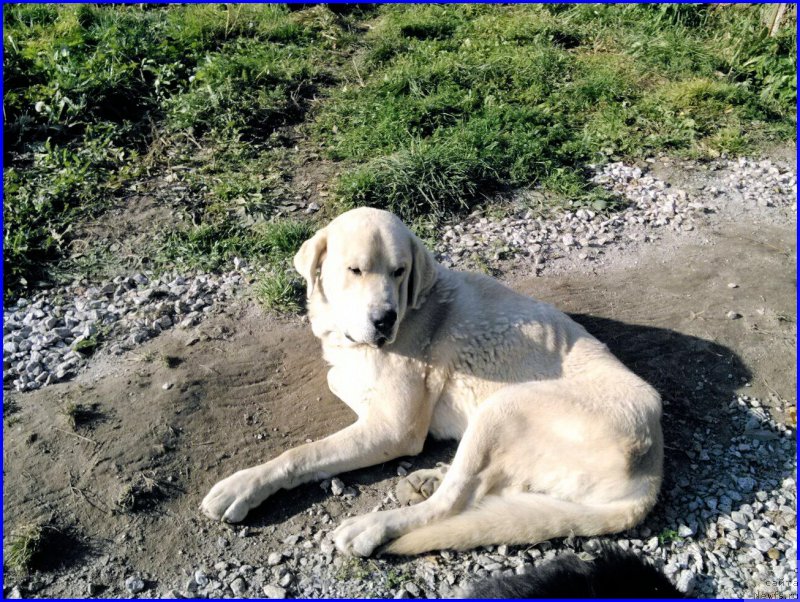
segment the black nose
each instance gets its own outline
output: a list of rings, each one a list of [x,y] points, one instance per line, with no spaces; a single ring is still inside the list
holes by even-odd
[[[397,313],[393,310],[389,310],[382,314],[377,319],[373,319],[373,323],[377,331],[381,332],[383,334],[388,334],[395,324],[397,317]]]

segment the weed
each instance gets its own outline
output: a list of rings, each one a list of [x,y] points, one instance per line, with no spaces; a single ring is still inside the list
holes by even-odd
[[[183,363],[183,359],[179,357],[167,355],[162,355],[161,358],[164,365],[168,368],[173,369]]]
[[[678,533],[677,531],[670,529],[666,529],[658,535],[659,544],[664,545],[673,542],[680,541],[683,539]]]
[[[334,576],[340,580],[354,580],[359,581],[367,578],[372,574],[370,569],[374,568],[374,562],[369,560],[365,560],[355,557],[351,557],[344,560]]]
[[[37,556],[41,553],[43,547],[44,529],[41,525],[30,524],[21,527],[11,534],[5,561],[6,566],[12,571],[19,574],[25,574],[31,569],[35,562]]]
[[[20,409],[19,404],[15,401],[5,398],[3,400],[3,415],[4,419],[8,418],[17,413]]]
[[[143,353],[132,356],[138,361],[146,363],[151,363],[156,360],[159,354],[154,351],[148,351]]]
[[[75,429],[95,419],[99,416],[97,409],[97,404],[85,404],[68,401],[62,408],[62,413],[66,418],[71,428]]]
[[[411,576],[408,572],[391,568],[385,574],[387,588],[393,590],[401,586],[405,583],[412,580]]]
[[[73,347],[73,350],[86,356],[93,354],[100,344],[100,338],[96,335],[89,336],[91,337],[84,338],[76,342]]]
[[[151,508],[165,493],[164,489],[160,482],[154,478],[143,473],[139,473],[131,482],[125,484],[120,490],[116,500],[116,505],[119,510],[124,513],[132,512],[143,509]]]
[[[265,308],[281,313],[296,313],[303,307],[304,289],[304,284],[301,278],[282,269],[278,269],[262,277],[256,288],[256,297]]]

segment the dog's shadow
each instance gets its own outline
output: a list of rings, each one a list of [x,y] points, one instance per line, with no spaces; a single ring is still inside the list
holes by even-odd
[[[659,391],[664,403],[663,425],[665,444],[664,482],[658,504],[642,525],[609,539],[634,538],[647,540],[657,536],[660,545],[690,545],[692,540],[703,539],[720,516],[754,504],[757,492],[779,489],[782,479],[793,476],[794,448],[777,444],[782,435],[760,421],[758,412],[735,403],[736,391],[753,376],[734,351],[717,343],[662,328],[629,324],[592,315],[572,314],[572,318],[600,340],[625,364]],[[308,484],[291,491],[279,493],[264,504],[267,509],[254,511],[249,520],[262,525],[282,522],[331,496],[315,484]],[[387,480],[396,481],[398,461],[340,475],[345,482],[363,487]],[[438,442],[429,438],[422,453],[413,460],[413,469],[433,467],[437,462],[449,462],[456,450],[455,442]],[[706,595],[715,593],[712,581],[700,575],[698,586]],[[581,538],[570,538],[567,546],[581,550]],[[721,492],[710,498],[708,490]],[[690,537],[682,527],[688,527],[693,533]]]
[[[724,533],[715,528],[718,518],[737,510],[748,510],[757,499],[756,493],[780,489],[782,480],[793,476],[796,454],[794,440],[787,446],[782,435],[764,420],[769,414],[736,402],[737,393],[753,376],[736,353],[723,345],[663,328],[635,325],[585,314],[574,314],[570,316],[608,346],[610,350],[632,370],[656,388],[662,396],[664,410],[662,422],[665,446],[664,479],[658,503],[642,525],[609,539],[636,538],[644,540],[657,537],[661,548],[667,545],[682,547],[689,553],[691,565],[699,551],[692,549],[691,542],[715,536],[717,547],[725,547]],[[695,589],[705,596],[717,594],[713,580],[697,570]]]

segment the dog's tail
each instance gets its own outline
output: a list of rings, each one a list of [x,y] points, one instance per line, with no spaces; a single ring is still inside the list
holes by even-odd
[[[480,580],[454,592],[454,597],[475,599],[524,598],[685,598],[684,593],[677,589],[666,576],[649,562],[633,553],[610,544],[602,544],[599,555],[592,561],[584,561],[572,553],[560,554],[555,559],[530,567],[522,574]]]
[[[464,550],[483,545],[502,544],[531,544],[554,538],[572,535],[581,536],[592,536],[622,531],[635,525],[648,513],[655,500],[655,494],[603,504],[591,505],[565,501],[539,493],[516,493],[501,495],[487,495],[473,508],[416,529],[391,542],[381,550],[385,553],[403,555],[417,554],[433,550],[446,549]]]

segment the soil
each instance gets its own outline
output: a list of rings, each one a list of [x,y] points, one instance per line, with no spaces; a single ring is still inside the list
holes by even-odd
[[[8,411],[4,417],[4,542],[23,524],[47,524],[56,536],[46,537],[44,559],[28,577],[5,572],[4,593],[19,584],[25,596],[86,596],[90,581],[103,597],[129,597],[123,579],[139,572],[147,583],[143,596],[162,596],[185,583],[187,569],[230,559],[263,567],[270,552],[283,549],[286,536],[301,534],[300,544],[310,541],[328,513],[327,531],[345,516],[366,512],[378,506],[397,482],[397,461],[340,476],[359,492],[355,498],[334,497],[313,483],[276,495],[246,519],[247,537],[240,537],[242,527],[213,523],[198,512],[198,503],[214,483],[234,471],[261,462],[309,439],[316,440],[349,424],[355,415],[328,391],[319,346],[304,318],[276,318],[245,299],[218,310],[193,330],[173,329],[119,357],[100,355],[76,380],[27,393],[5,392]],[[508,286],[566,310],[658,390],[664,398],[667,457],[666,489],[682,476],[692,476],[685,452],[693,446],[692,432],[710,426],[710,437],[723,446],[738,429],[723,411],[737,392],[763,399],[775,420],[790,425],[796,398],[796,218],[762,207],[743,213],[734,207],[729,214],[711,214],[696,232],[666,235],[659,242],[609,254],[603,264],[577,267],[571,259],[536,278],[520,264],[505,277]],[[422,454],[410,460],[417,469],[451,456],[453,444],[429,442]],[[64,409],[71,403],[91,407],[73,428]],[[662,178],[692,178],[674,165],[663,167]],[[742,316],[736,320],[725,316],[730,310]]]

